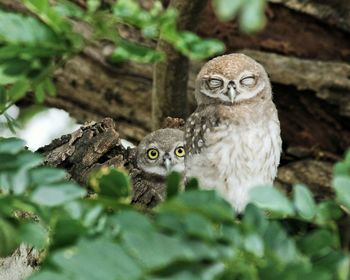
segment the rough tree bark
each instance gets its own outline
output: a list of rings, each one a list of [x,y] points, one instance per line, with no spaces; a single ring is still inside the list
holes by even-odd
[[[163,40],[161,34],[158,42],[157,49],[166,55],[165,61],[156,64],[153,71],[152,113],[152,125],[153,129],[159,128],[164,119],[169,116],[171,117],[186,118],[188,106],[187,103],[187,87],[189,67],[189,62],[188,58],[184,56],[176,50],[168,43]],[[194,0],[190,1],[184,0],[171,0],[169,7],[175,8],[178,12],[177,26],[179,30],[194,30],[197,24],[198,18],[207,4],[207,0]]]

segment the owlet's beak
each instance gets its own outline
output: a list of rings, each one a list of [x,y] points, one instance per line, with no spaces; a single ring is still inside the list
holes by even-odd
[[[168,173],[169,171],[170,173],[171,167],[172,169],[171,159],[170,155],[167,153],[165,153],[163,157],[163,163]]]
[[[231,103],[233,103],[237,95],[236,87],[235,84],[230,84],[229,83],[228,88],[227,94],[229,98]]]

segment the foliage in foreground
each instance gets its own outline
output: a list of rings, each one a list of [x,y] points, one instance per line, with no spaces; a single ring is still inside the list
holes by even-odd
[[[248,206],[242,217],[237,217],[231,207],[213,191],[198,190],[195,180],[190,181],[185,193],[177,193],[179,177],[175,172],[169,176],[169,194],[168,200],[146,214],[136,207],[128,205],[130,192],[129,179],[124,173],[112,168],[104,169],[94,177],[93,184],[97,194],[85,199],[86,191],[74,183],[66,181],[64,171],[56,168],[41,166],[42,158],[37,154],[24,150],[22,141],[14,138],[1,138],[0,146],[0,255],[8,255],[21,241],[41,249],[43,261],[40,271],[32,276],[31,280],[52,279],[196,279],[349,279],[349,250],[346,238],[342,237],[340,223],[349,220],[350,202],[350,152],[346,159],[335,166],[333,185],[336,193],[335,198],[317,203],[308,189],[302,185],[295,186],[292,200],[275,189],[262,187],[252,193],[254,202]]]

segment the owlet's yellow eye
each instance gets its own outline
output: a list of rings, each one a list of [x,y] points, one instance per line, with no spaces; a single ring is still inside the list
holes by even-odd
[[[175,149],[175,155],[178,157],[184,157],[185,155],[185,151],[184,147],[181,146]]]
[[[158,158],[159,156],[159,151],[157,149],[153,148],[152,148],[148,150],[147,151],[147,155],[149,159],[154,160]]]

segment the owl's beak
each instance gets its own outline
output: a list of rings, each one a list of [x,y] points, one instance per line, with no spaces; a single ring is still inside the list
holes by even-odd
[[[235,87],[236,86],[229,85],[228,87],[228,91],[227,93],[231,103],[233,103],[237,94]]]
[[[165,167],[168,173],[170,171],[172,166],[171,163],[171,158],[169,154],[167,153],[166,153],[163,158],[163,162]]]

